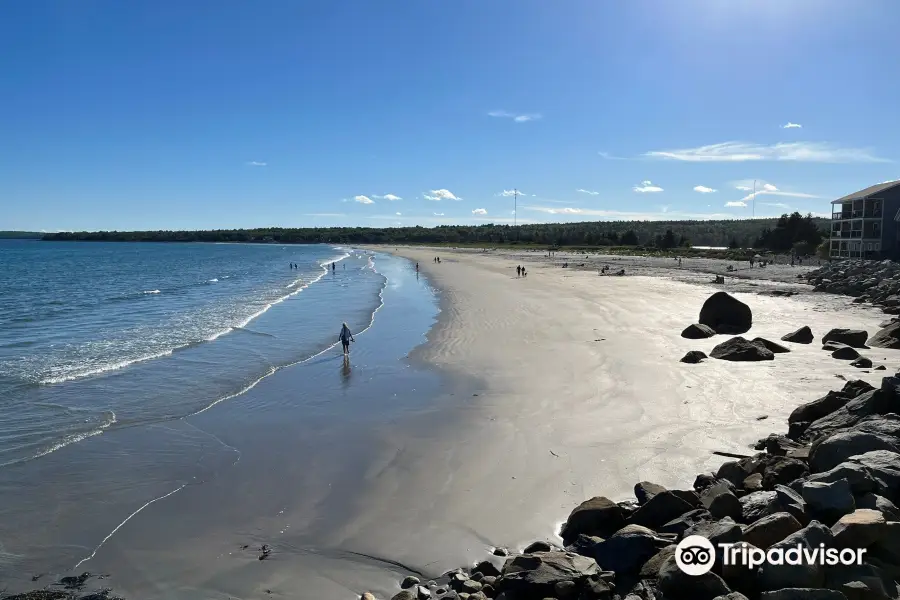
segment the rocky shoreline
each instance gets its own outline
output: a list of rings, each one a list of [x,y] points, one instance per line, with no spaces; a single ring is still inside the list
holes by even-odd
[[[668,489],[648,481],[635,483],[633,499],[616,502],[600,495],[585,501],[573,510],[560,531],[561,544],[538,540],[511,556],[502,548],[472,567],[457,569],[429,582],[406,576],[392,600],[790,600],[845,600],[900,599],[900,422],[900,373],[883,379],[879,388],[856,379],[816,400],[799,406],[790,414],[786,433],[773,433],[753,446],[757,453],[723,463],[715,473],[699,473],[690,489]],[[676,544],[690,536],[701,536],[714,543],[765,551],[795,548],[864,551],[861,565],[765,564],[753,568],[725,563],[720,548],[710,572],[697,576],[683,573],[676,560]],[[698,340],[722,334],[736,335],[712,349],[712,358],[743,361],[770,360],[791,348],[760,338],[749,340],[739,337],[753,326],[750,308],[722,291],[705,302],[698,323],[687,327],[681,336]],[[821,337],[822,347],[838,360],[863,360],[858,350],[874,346],[896,348],[893,324],[873,336],[861,330],[835,329]],[[815,343],[814,332],[806,326],[781,338],[788,344]],[[707,357],[702,351],[691,351],[682,362],[697,363]],[[875,284],[865,289],[894,290],[893,286]],[[840,270],[829,269],[859,278],[854,268]],[[900,269],[896,269],[896,291],[900,293]],[[865,369],[873,365],[864,361],[853,365]],[[361,600],[376,600],[367,591]]]

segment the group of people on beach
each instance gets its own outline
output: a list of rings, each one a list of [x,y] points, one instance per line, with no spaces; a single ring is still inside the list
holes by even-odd
[[[434,257],[433,262],[437,264],[440,264],[441,262],[440,257]]]
[[[290,263],[290,269],[297,269],[299,268],[297,264],[293,263]]]
[[[516,269],[517,271],[517,277],[526,277],[527,275],[526,270],[524,266],[519,265]]]

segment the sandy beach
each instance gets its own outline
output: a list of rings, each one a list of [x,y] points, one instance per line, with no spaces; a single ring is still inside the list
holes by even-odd
[[[724,459],[711,453],[715,450],[749,454],[752,442],[784,427],[787,415],[797,406],[844,384],[840,377],[880,381],[880,372],[862,372],[823,353],[819,345],[791,345],[791,352],[767,363],[735,363],[712,360],[696,366],[678,362],[688,349],[708,352],[726,336],[697,341],[682,339],[679,331],[696,320],[702,302],[720,286],[688,284],[667,276],[600,277],[594,270],[562,269],[545,259],[502,252],[452,251],[421,248],[384,248],[419,263],[420,270],[441,290],[442,316],[415,356],[423,361],[479,381],[483,389],[454,409],[462,417],[438,432],[406,432],[396,439],[396,451],[372,477],[367,510],[346,527],[347,542],[391,557],[429,575],[483,558],[492,545],[516,547],[535,538],[554,539],[558,525],[580,501],[600,493],[616,500],[631,497],[634,481],[649,480],[668,486],[689,487],[696,473],[717,468]],[[786,298],[747,292],[734,293],[754,310],[754,326],[748,335],[777,339],[803,325],[810,325],[817,337],[836,326],[877,330],[885,315],[850,304],[850,298],[811,293]],[[872,349],[867,355],[893,372],[899,364],[896,351]],[[740,289],[769,289],[774,282],[744,280]],[[527,264],[528,277],[516,278],[515,265]],[[707,276],[687,273],[683,277],[707,280]]]

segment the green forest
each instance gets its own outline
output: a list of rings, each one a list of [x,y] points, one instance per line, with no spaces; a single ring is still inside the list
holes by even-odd
[[[814,252],[822,240],[829,221],[794,213],[775,219],[692,221],[602,221],[571,223],[507,225],[486,224],[477,226],[451,225],[434,227],[346,228],[267,228],[205,231],[69,232],[45,234],[42,239],[60,241],[220,242],[302,244],[320,243],[341,244],[421,244],[444,245],[505,245],[514,244],[559,247],[646,246],[664,249],[697,246],[764,249],[779,252],[795,250],[806,254]]]
[[[41,239],[44,234],[39,232],[13,231],[0,231],[0,239]]]

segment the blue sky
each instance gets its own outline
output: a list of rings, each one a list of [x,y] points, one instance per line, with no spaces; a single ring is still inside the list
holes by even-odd
[[[896,35],[900,4],[894,0],[458,0],[334,1],[9,0],[0,9],[0,229],[69,230],[355,225],[377,226],[512,222],[514,202],[507,192],[517,187],[519,222],[768,216],[791,210],[828,214],[830,199],[898,176],[900,153],[900,39]],[[761,193],[751,199],[754,178]]]

